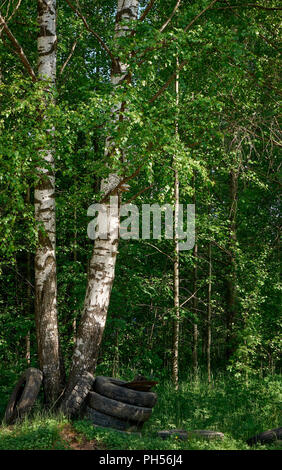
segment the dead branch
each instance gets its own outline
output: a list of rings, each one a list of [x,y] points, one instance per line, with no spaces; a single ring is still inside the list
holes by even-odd
[[[149,4],[148,4],[143,13],[139,19],[139,21],[143,21],[145,19],[149,12],[152,8],[155,2],[155,0],[150,0]]]
[[[158,91],[149,101],[149,103],[153,103],[168,87],[172,82],[174,82],[177,76],[177,75],[181,70],[188,62],[188,60],[184,60],[179,66],[177,70],[171,75],[167,81]]]
[[[155,101],[168,87],[172,82],[174,82],[179,71],[186,65],[188,61],[184,60],[179,66],[177,70],[171,75],[167,81],[159,90],[149,101],[149,103],[151,103]],[[184,32],[187,32],[196,21],[208,10],[219,0],[213,0],[210,4],[197,15],[189,24],[185,27]]]
[[[67,3],[70,7],[77,15],[83,22],[85,27],[98,41],[104,50],[107,52],[111,59],[113,63],[116,63],[116,59],[113,54],[109,48],[99,35],[89,26],[87,21],[86,19],[78,9],[68,0],[66,0]]]
[[[60,70],[59,75],[62,75],[65,69],[65,68],[71,59],[72,56],[74,52],[77,45],[78,39],[75,39],[74,43],[73,44],[70,52],[67,58],[62,66]]]
[[[21,4],[22,0],[19,0],[16,6],[10,16],[6,19],[6,23],[8,24],[9,22],[13,17],[19,8]],[[0,36],[3,30],[3,26],[0,30]]]
[[[157,250],[159,252],[167,257],[172,261],[173,261],[173,258],[169,255],[161,250],[156,246],[148,242],[144,242],[145,244],[150,246]]]
[[[127,201],[124,202],[127,204],[128,204],[132,202],[134,200],[139,196],[149,189],[153,187],[153,184],[150,185],[144,188],[138,192],[132,197]]]
[[[162,32],[163,32],[168,25],[171,21],[176,13],[180,5],[181,1],[182,0],[177,0],[177,1],[173,10],[171,14],[164,24],[162,26],[159,31]]]
[[[233,8],[231,9],[242,8],[254,8],[270,11],[282,10],[282,7],[267,7],[262,5],[252,4],[241,4],[237,5],[232,5],[225,7],[217,7],[216,10],[223,10]]]
[[[184,32],[187,32],[196,21],[208,10],[219,0],[213,0],[210,4],[197,15],[189,24],[185,27]]]

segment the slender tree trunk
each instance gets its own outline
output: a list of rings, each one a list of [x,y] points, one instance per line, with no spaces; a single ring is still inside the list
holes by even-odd
[[[60,358],[58,325],[57,320],[57,294],[56,271],[56,259],[55,248],[56,244],[55,225],[55,185],[53,148],[40,149],[41,156],[44,161],[42,168],[38,168],[39,181],[35,189],[34,197],[35,201],[35,218],[39,226],[39,238],[35,256],[35,306],[39,360],[44,378],[44,387],[46,402],[51,403],[55,401],[61,393],[63,384],[63,369]],[[56,68],[56,0],[38,0],[38,21],[39,31],[37,43],[38,51],[38,75],[43,80],[48,80],[46,87],[46,93],[52,93],[51,86],[55,84]],[[52,133],[53,128],[47,132]],[[42,119],[46,118],[43,113]]]
[[[66,397],[72,389],[76,382],[77,377],[85,370],[93,373],[96,367],[99,350],[105,326],[111,291],[115,274],[115,268],[119,237],[119,197],[116,195],[116,206],[111,210],[108,204],[107,208],[108,224],[108,239],[96,239],[90,263],[87,287],[82,316],[78,330],[76,344],[73,356]],[[131,21],[137,19],[139,2],[138,0],[118,0],[115,33],[115,38],[125,35],[131,32],[129,28],[126,24],[121,25],[121,22]],[[128,64],[124,64],[117,58],[112,68],[111,79],[113,85],[118,86],[123,80],[127,73]],[[106,194],[116,187],[121,179],[115,174],[110,174],[108,178],[102,181],[101,186],[101,190]],[[118,125],[124,104],[120,103],[113,111],[112,120]],[[110,135],[106,140],[105,154],[111,156],[115,151],[113,140]]]
[[[208,274],[209,278],[208,283],[208,296],[207,317],[207,349],[206,347],[207,353],[207,366],[208,382],[211,383],[211,322],[212,308],[211,304],[212,284],[212,278],[211,280],[212,272],[212,261],[211,246],[211,242],[209,242],[208,247],[208,254],[209,270]]]
[[[33,311],[32,290],[31,291],[32,284],[31,265],[32,261],[31,258],[31,254],[32,253],[28,252],[26,258],[26,267],[27,289],[27,311],[28,319],[31,319],[33,316]],[[27,363],[28,367],[30,365],[31,355],[31,346],[30,329],[27,333],[25,340],[26,346],[26,352],[25,356]],[[28,187],[25,199],[26,205],[30,205],[31,200],[30,195],[30,188]]]
[[[31,253],[27,253],[27,308],[29,319],[32,318],[32,309],[33,301],[32,303],[31,278]],[[26,342],[26,356],[25,354],[26,360],[28,365],[30,365],[31,357],[31,340],[30,329],[27,333],[25,340]]]
[[[193,365],[194,377],[197,378],[198,374],[198,338],[199,334],[198,329],[198,324],[194,322],[193,327],[193,346],[192,355]],[[198,247],[197,243],[196,242],[193,251],[194,260],[195,266],[194,264],[193,279],[193,289],[195,293],[197,290],[198,268],[197,265]],[[197,315],[198,305],[197,292],[193,298],[193,303],[194,315]]]
[[[113,362],[112,375],[114,377],[118,375],[119,371],[119,328],[116,329],[115,345],[115,349]]]
[[[153,346],[153,337],[155,326],[157,319],[157,307],[155,307],[154,310],[154,318],[151,329],[148,341],[148,349],[152,350]],[[151,300],[150,310],[150,314],[153,310],[153,305]]]
[[[75,206],[74,211],[74,246],[73,255],[74,261],[76,264],[77,260],[77,209]],[[73,338],[73,343],[77,342],[76,341],[77,322],[77,321],[76,317],[74,317],[72,322]]]
[[[174,313],[175,317],[173,323],[173,352],[172,375],[173,381],[177,391],[179,384],[179,333],[180,329],[179,286],[179,249],[178,230],[179,208],[179,176],[177,167],[177,163],[174,157],[174,197],[175,207],[174,230],[174,302]],[[176,98],[176,108],[178,108],[179,102],[179,75],[177,72],[175,84]],[[176,118],[176,138],[178,135],[178,121]],[[177,60],[177,69],[179,65],[178,57]]]
[[[234,323],[236,315],[236,239],[237,241],[236,232],[237,199],[238,195],[238,171],[231,170],[230,175],[230,199],[231,203],[230,212],[230,235],[229,250],[230,254],[229,257],[230,273],[229,278],[227,281],[227,328],[226,351],[227,360],[229,359],[234,350]]]
[[[197,289],[198,271],[198,245],[196,240],[193,250],[194,265],[193,276],[193,290],[194,294],[193,301],[194,315],[198,315],[197,311],[198,309]],[[193,327],[193,346],[192,353],[193,369],[195,380],[198,375],[198,324],[194,322]],[[196,204],[196,192],[195,175],[195,171],[193,177],[194,192],[193,203]]]
[[[174,234],[174,313],[175,317],[173,323],[173,358],[172,371],[173,381],[176,389],[178,389],[179,375],[179,331],[180,327],[179,310],[179,245],[177,233],[176,229],[178,222],[179,193],[179,183],[178,172],[179,171],[175,170],[174,192],[175,206],[175,219],[174,223],[175,227]]]

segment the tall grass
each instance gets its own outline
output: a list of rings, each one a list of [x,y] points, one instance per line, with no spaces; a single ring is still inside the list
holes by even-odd
[[[119,432],[96,428],[90,422],[83,420],[74,421],[73,425],[77,432],[90,440],[95,439],[109,449],[243,449],[247,449],[246,440],[250,436],[262,431],[281,426],[281,408],[282,398],[281,376],[277,375],[252,380],[247,384],[235,379],[227,373],[217,374],[209,385],[205,374],[200,373],[196,381],[190,374],[182,381],[177,393],[169,380],[162,380],[155,388],[158,395],[158,400],[150,419],[144,426],[141,435],[130,435]],[[0,428],[0,449],[55,449],[68,448],[60,438],[60,429],[68,422],[65,417],[41,411],[42,405],[40,401],[32,415],[14,426],[6,426],[2,424]],[[224,432],[225,436],[224,441],[206,441],[194,439],[186,441],[182,441],[174,437],[164,441],[157,437],[157,431],[165,429],[182,429],[187,430],[206,429]],[[131,371],[123,371],[122,378],[131,379],[135,373]],[[277,443],[273,446],[256,446],[265,449],[278,448]]]
[[[246,439],[259,432],[281,425],[281,403],[282,389],[280,376],[271,376],[258,380],[254,380],[247,385],[224,373],[217,375],[209,386],[206,374],[200,374],[195,382],[190,374],[181,384],[177,393],[170,381],[165,381],[159,384],[156,388],[158,399],[151,418],[144,426],[141,436],[129,436],[118,432],[94,429],[92,425],[84,421],[75,422],[75,428],[90,439],[95,437],[100,439],[111,449],[224,449],[247,450]],[[157,436],[157,431],[165,429],[180,429],[187,430],[206,429],[224,432],[225,436],[224,441],[205,441],[198,439],[183,441],[173,437],[166,441],[160,440]],[[257,448],[266,449],[280,448],[276,445],[264,446],[258,445]]]

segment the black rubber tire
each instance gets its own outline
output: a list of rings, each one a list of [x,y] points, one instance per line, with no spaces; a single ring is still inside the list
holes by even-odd
[[[133,405],[125,403],[115,400],[109,398],[101,395],[95,392],[89,392],[87,402],[88,406],[100,412],[117,418],[139,423],[147,421],[150,417],[152,413],[152,409]]]
[[[263,432],[252,437],[247,440],[247,444],[250,446],[254,445],[259,442],[263,444],[271,443],[277,440],[278,440],[282,439],[282,427],[278,428],[277,428]]]
[[[94,380],[94,376],[88,372],[84,372],[78,380],[71,392],[63,401],[60,408],[62,412],[68,416],[72,417],[78,414],[88,394],[92,387]]]
[[[84,417],[90,420],[94,425],[103,427],[116,429],[121,431],[134,432],[140,431],[141,426],[137,425],[137,423],[133,423],[129,421],[120,420],[120,419],[107,415],[87,406],[85,410]]]
[[[31,410],[37,398],[42,383],[43,377],[42,372],[38,369],[33,368],[29,368],[23,373],[15,387],[13,391],[6,409],[4,419],[5,423],[9,424],[13,424],[16,420],[21,418]]]
[[[153,408],[157,400],[157,395],[152,392],[144,392],[132,390],[119,385],[126,383],[126,382],[108,377],[98,376],[95,380],[93,387],[94,391],[104,396],[120,402],[147,408]]]

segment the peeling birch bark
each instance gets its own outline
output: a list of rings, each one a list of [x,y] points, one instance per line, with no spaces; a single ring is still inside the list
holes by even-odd
[[[109,205],[107,209],[108,223],[108,239],[96,239],[90,263],[87,288],[82,316],[78,330],[76,344],[73,356],[68,385],[65,396],[68,396],[75,384],[78,377],[85,371],[94,373],[97,361],[99,349],[104,331],[111,292],[115,274],[115,268],[119,237],[119,196],[115,196],[116,204],[110,211]],[[136,20],[138,15],[139,0],[118,0],[115,30],[115,39],[131,32],[130,26],[126,24],[126,21]],[[123,80],[127,73],[128,65],[124,64],[117,58],[112,67],[111,76],[111,81],[114,86],[118,86]],[[105,179],[101,182],[101,190],[106,194],[116,187],[121,180],[117,174],[112,173]],[[108,135],[105,146],[105,154],[110,157],[115,150],[113,139]],[[121,103],[112,110],[112,120],[118,124],[120,114],[123,104]]]
[[[56,271],[56,247],[55,194],[54,158],[52,148],[39,149],[44,162],[43,168],[38,168],[39,181],[35,189],[34,197],[35,203],[35,218],[39,228],[39,237],[35,257],[35,307],[39,361],[43,373],[45,398],[47,403],[51,403],[57,400],[62,391],[63,381],[63,372],[60,359],[58,326],[57,317],[57,294]],[[56,0],[38,0],[38,22],[39,30],[37,42],[38,56],[38,74],[40,79],[47,79],[49,83],[46,88],[46,93],[51,93],[50,85],[55,85],[56,71]],[[54,132],[51,128],[49,132]]]

